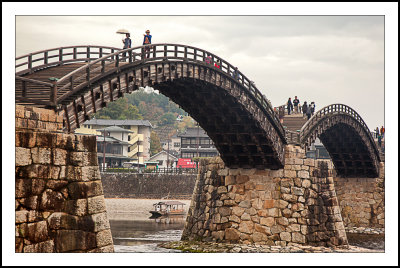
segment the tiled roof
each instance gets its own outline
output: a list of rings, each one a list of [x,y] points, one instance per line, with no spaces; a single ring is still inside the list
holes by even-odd
[[[164,150],[150,157],[149,160],[150,161],[156,157],[157,156],[163,153],[167,154],[168,156],[168,152],[167,152]],[[169,156],[173,158],[171,159],[177,159],[177,157],[173,155],[170,153],[169,152]]]
[[[185,132],[176,136],[180,137],[209,137],[205,131],[200,127],[199,128],[195,127],[193,128],[187,128]]]
[[[143,126],[147,126],[152,128],[152,127],[151,123],[147,120],[117,120],[99,119],[93,119],[86,121],[82,124],[87,125],[102,125],[107,126],[105,125],[111,126],[115,125],[116,126],[130,126],[134,125]]]
[[[129,130],[116,126],[112,126],[104,128],[104,130],[108,131],[109,132],[123,132],[132,133],[134,132]],[[103,129],[102,129],[98,129],[97,131],[103,132]]]
[[[108,143],[120,144],[125,145],[131,145],[130,143],[123,141],[117,139],[113,137],[110,137],[106,136],[105,138],[105,142]],[[96,139],[96,141],[99,142],[104,142],[104,136],[98,136],[97,134]]]

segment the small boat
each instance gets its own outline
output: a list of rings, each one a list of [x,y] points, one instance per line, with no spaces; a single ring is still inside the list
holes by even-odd
[[[177,201],[160,201],[160,202],[153,204],[154,208],[154,210],[148,211],[152,214],[151,218],[156,218],[161,216],[180,215],[184,215],[185,213],[183,207],[184,203]]]

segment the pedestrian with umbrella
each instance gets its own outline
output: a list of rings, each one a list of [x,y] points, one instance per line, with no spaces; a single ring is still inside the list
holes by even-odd
[[[121,29],[116,32],[119,34],[125,34],[126,36],[126,38],[124,39],[122,39],[122,41],[124,45],[123,44],[123,49],[131,48],[132,42],[130,38],[130,34],[128,30],[122,29]],[[126,52],[123,52],[123,57],[125,60],[126,54]]]

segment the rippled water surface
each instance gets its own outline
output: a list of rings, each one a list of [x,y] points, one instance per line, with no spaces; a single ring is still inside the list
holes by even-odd
[[[106,199],[106,203],[114,245],[115,252],[159,253],[168,252],[180,252],[179,250],[167,249],[158,247],[157,244],[170,241],[175,241],[180,240],[185,222],[186,216],[176,216],[172,218],[166,218],[150,219],[151,213],[148,212],[154,207],[152,205],[161,200],[127,199]],[[184,207],[186,214],[190,204],[190,200],[177,200],[186,204]]]
[[[115,252],[124,253],[155,253],[182,252],[178,250],[160,248],[157,244],[170,241],[176,241],[180,240],[186,219],[186,214],[190,205],[190,200],[176,200],[185,203],[185,216],[176,216],[172,218],[166,218],[150,219],[151,214],[149,211],[153,209],[153,204],[161,200],[147,199],[105,199],[114,245]],[[384,252],[384,235],[376,235],[354,234],[347,233],[349,244],[363,248],[374,249],[378,252]]]

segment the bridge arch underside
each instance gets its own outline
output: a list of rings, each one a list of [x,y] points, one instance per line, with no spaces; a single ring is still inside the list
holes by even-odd
[[[327,150],[334,164],[336,171],[338,177],[378,177],[379,171],[379,161],[370,140],[367,136],[362,128],[355,120],[348,116],[344,115],[338,115],[340,116],[331,117],[322,121],[316,128],[314,128],[308,139],[308,145],[314,142],[316,137],[319,138]]]
[[[158,90],[180,106],[193,117],[206,132],[213,141],[222,159],[227,167],[234,168],[239,168],[279,169],[284,167],[284,140],[270,121],[269,116],[243,87],[233,79],[213,68],[185,63],[164,62],[162,63],[151,63],[128,68],[121,68],[118,72],[110,74],[92,83],[90,87],[82,88],[80,92],[72,95],[62,103],[62,113],[64,114],[66,130],[70,132],[79,127],[92,114],[107,106],[108,103],[122,97],[126,93],[131,93],[141,87],[150,86]]]
[[[208,82],[188,78],[184,79],[177,79],[172,82],[165,82],[154,87],[179,105],[194,118],[207,133],[214,143],[219,152],[222,159],[226,165],[231,168],[265,168],[278,169],[283,167],[279,160],[279,156],[274,150],[273,142],[269,140],[268,135],[253,116],[238,100],[223,89]],[[254,105],[247,101],[250,106]]]

